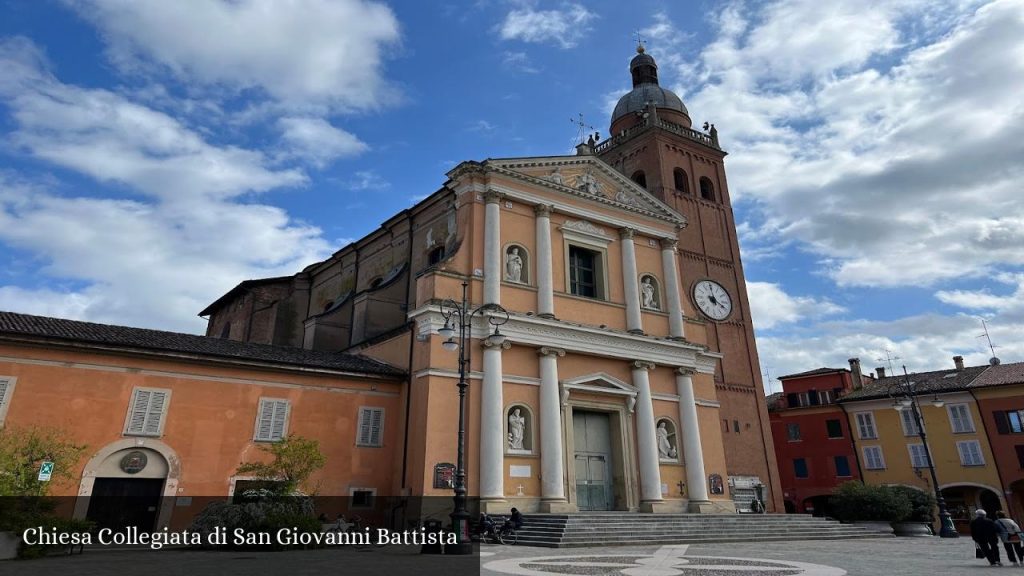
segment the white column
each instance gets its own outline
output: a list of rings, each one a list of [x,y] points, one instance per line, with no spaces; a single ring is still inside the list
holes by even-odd
[[[693,370],[680,368],[676,372],[676,382],[679,399],[679,419],[681,430],[683,453],[690,502],[709,501],[708,493],[700,434],[699,423],[693,388],[692,378]]]
[[[666,297],[669,314],[669,324],[670,338],[685,338],[685,326],[683,318],[681,300],[681,282],[677,265],[677,253],[676,249],[678,242],[676,238],[665,238],[661,240],[663,273]]]
[[[500,290],[503,271],[500,236],[500,205],[501,195],[497,192],[490,190],[484,193],[485,205],[484,284],[484,304],[500,304]]]
[[[647,362],[635,361],[633,365],[632,374],[633,385],[638,389],[636,409],[638,460],[640,470],[641,506],[662,502],[661,484],[654,411],[648,374],[648,370],[653,369],[654,365]]]
[[[626,309],[627,331],[635,333],[643,333],[640,303],[638,277],[634,241],[635,230],[628,228],[620,229],[624,291]]]
[[[540,369],[540,429],[541,451],[541,497],[544,502],[553,503],[566,501],[564,483],[563,450],[559,387],[558,380],[557,358],[565,355],[565,351],[553,348],[543,347],[538,350]]]
[[[483,380],[481,393],[480,452],[480,499],[504,499],[504,463],[503,459],[505,448],[502,377],[502,346],[489,345],[485,343],[483,354]]]
[[[536,242],[536,250],[537,254],[536,263],[538,292],[537,311],[539,317],[554,317],[553,290],[552,257],[550,222],[551,206],[538,204],[535,208]]]

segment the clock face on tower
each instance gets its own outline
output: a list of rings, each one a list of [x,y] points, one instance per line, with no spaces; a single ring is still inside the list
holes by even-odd
[[[713,320],[720,321],[728,317],[732,309],[732,300],[725,288],[716,282],[709,280],[701,280],[694,285],[693,292],[693,299],[698,308],[707,316]]]

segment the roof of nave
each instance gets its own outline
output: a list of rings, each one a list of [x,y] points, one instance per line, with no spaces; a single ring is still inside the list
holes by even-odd
[[[974,388],[1005,385],[1020,384],[1024,384],[1024,362],[1019,362],[1015,363],[991,365],[985,372],[970,383],[969,388]]]
[[[139,352],[162,355],[198,357],[209,360],[240,361],[274,366],[282,368],[336,371],[371,376],[399,377],[405,373],[384,363],[366,357],[338,352],[317,351],[290,347],[263,345],[197,335],[79,321],[6,312],[0,312],[0,340],[12,340],[54,343],[128,352]]]
[[[281,276],[268,278],[244,280],[210,304],[202,311],[198,315],[202,317],[210,315],[214,312],[221,306],[247,290],[257,286],[282,282],[291,281],[294,276]]]
[[[686,218],[598,157],[591,154],[576,155],[499,158],[490,158],[481,162],[469,161],[461,163],[447,174],[450,179],[455,180],[469,172],[493,172],[554,190],[566,195],[584,199],[669,222],[678,227],[686,227]],[[571,172],[564,174],[560,173],[564,169]]]
[[[838,401],[843,402],[883,398],[899,394],[899,386],[905,385],[908,380],[914,387],[918,394],[926,394],[961,391],[966,389],[977,378],[990,367],[987,365],[981,366],[966,367],[961,371],[954,369],[948,369],[917,373],[911,373],[907,375],[900,374],[874,380],[869,380],[861,389],[850,392],[841,397]]]

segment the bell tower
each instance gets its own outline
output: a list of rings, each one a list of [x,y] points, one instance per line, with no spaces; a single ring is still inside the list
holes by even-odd
[[[689,111],[677,95],[659,85],[656,62],[640,44],[630,66],[633,89],[620,98],[611,118],[611,137],[595,146],[594,153],[686,218],[689,225],[678,232],[679,264],[683,292],[687,339],[703,343],[723,356],[715,372],[716,397],[720,404],[721,428],[729,477],[756,476],[763,485],[762,495],[770,510],[783,511],[783,502],[750,314],[749,304],[724,166],[725,151],[720,148],[715,125],[706,124],[705,131],[693,130]]]

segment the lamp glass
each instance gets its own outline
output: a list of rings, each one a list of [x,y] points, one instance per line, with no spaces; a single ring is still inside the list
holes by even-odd
[[[446,338],[453,338],[455,331],[450,322],[447,322],[444,327],[438,330],[438,334]]]
[[[900,412],[903,410],[903,406],[897,401],[894,401],[892,408],[897,411]]]
[[[945,405],[944,400],[940,399],[937,396],[933,398],[932,402],[931,402],[934,407],[939,408],[941,408]]]
[[[900,400],[900,404],[905,408],[909,408],[913,403],[913,400],[909,397],[904,397],[904,398]]]
[[[449,337],[442,345],[443,348],[448,351],[453,351],[458,348],[458,344],[453,339]]]
[[[488,341],[491,345],[498,346],[504,343],[506,337],[503,333],[502,335],[496,326],[494,333],[488,336]]]

